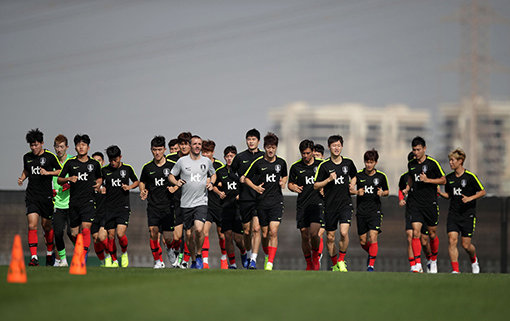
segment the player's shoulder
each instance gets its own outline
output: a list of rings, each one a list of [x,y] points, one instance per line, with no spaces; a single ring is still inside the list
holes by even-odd
[[[301,164],[303,164],[303,161],[301,157],[300,159],[296,161],[291,164],[291,168],[295,166],[297,167],[298,166]]]
[[[478,177],[472,172],[466,169],[465,172],[465,174],[469,177],[474,178],[472,179],[478,180]]]
[[[44,153],[51,157],[53,157],[58,160],[58,159],[57,155],[50,151],[46,149],[45,148]]]
[[[387,179],[387,174],[385,172],[378,170],[376,170],[376,174],[378,174],[383,177]]]
[[[276,157],[277,161],[279,161],[281,163],[285,163],[286,165],[286,160],[283,158],[277,155]]]
[[[426,159],[432,163],[436,164],[436,165],[440,166],[439,162],[434,158],[428,155],[427,154]]]
[[[454,179],[455,177],[455,171],[453,171],[447,174],[446,174],[445,178],[446,176],[447,180],[450,179]]]
[[[223,166],[218,167],[215,171],[216,173],[220,173],[222,174],[227,171],[227,167],[226,164],[221,165]]]
[[[72,156],[74,157],[71,157],[65,160],[64,164],[62,165],[65,166],[67,164],[72,164],[76,162],[77,160],[77,156]]]
[[[400,178],[402,178],[408,175],[409,172],[407,171],[403,173],[400,175]]]
[[[149,168],[154,164],[154,160],[150,160],[152,161],[147,162],[142,166],[142,170],[147,169],[145,168]]]

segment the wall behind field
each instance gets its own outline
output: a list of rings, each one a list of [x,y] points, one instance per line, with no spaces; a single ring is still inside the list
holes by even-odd
[[[476,245],[481,266],[482,272],[501,272],[502,208],[504,200],[508,203],[509,199],[489,197],[479,201],[475,236],[472,241]],[[384,219],[382,229],[383,233],[379,236],[379,251],[376,263],[376,271],[408,271],[408,266],[404,217],[404,209],[398,207],[396,196],[383,199]],[[0,191],[0,265],[5,265],[9,263],[13,238],[16,233],[21,234],[25,256],[29,255],[27,240],[27,226],[25,213],[24,192],[16,191]],[[305,262],[301,251],[300,234],[296,228],[295,215],[295,206],[296,198],[288,196],[285,200],[285,211],[279,235],[279,244],[275,262],[275,269],[305,269]],[[130,263],[133,266],[152,266],[152,257],[149,245],[146,211],[146,203],[141,201],[136,193],[131,193],[132,213],[128,230]],[[350,271],[363,271],[366,267],[367,254],[359,247],[355,217],[350,232],[350,243],[346,259]],[[439,232],[440,244],[438,264],[440,273],[451,271],[447,250],[446,222],[448,203],[440,199],[440,214]],[[219,268],[220,253],[217,238],[213,228],[210,234],[210,267]],[[463,250],[459,248],[459,259],[461,271],[470,272],[469,259]],[[44,257],[45,249],[42,231],[38,230],[39,244],[38,251],[40,258]],[[72,245],[66,237],[66,247],[68,255],[72,255]],[[328,265],[326,249],[322,261],[322,268],[326,269]],[[262,254],[257,262],[259,267],[264,263]],[[507,239],[507,257],[510,243]],[[93,250],[88,256],[95,258]],[[239,261],[239,252],[236,253]]]

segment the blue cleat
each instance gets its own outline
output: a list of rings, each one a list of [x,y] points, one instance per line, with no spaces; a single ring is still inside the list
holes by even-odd
[[[192,261],[192,265],[191,263],[190,269],[197,269],[197,265],[196,261]]]
[[[203,260],[201,255],[197,255],[196,260],[196,268],[199,269],[203,269]]]
[[[229,265],[228,269],[237,269],[237,267],[233,265]]]
[[[370,272],[374,272],[374,267],[369,265],[367,268],[367,271]]]
[[[247,253],[243,254],[245,255],[241,255],[242,265],[246,270],[248,267],[249,262]]]
[[[256,261],[254,260],[250,260],[248,267],[248,269],[256,269]]]

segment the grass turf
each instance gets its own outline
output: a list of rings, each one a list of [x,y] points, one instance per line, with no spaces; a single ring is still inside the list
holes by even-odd
[[[44,267],[27,268],[28,284],[8,284],[5,280],[8,267],[0,267],[0,273],[5,276],[0,287],[0,320],[53,320],[58,319],[69,320],[90,318],[95,319],[138,320],[203,320],[339,320],[412,320],[416,319],[437,320],[508,320],[510,309],[506,293],[510,287],[510,275],[500,274],[459,275],[443,274],[380,273],[354,272],[344,273],[334,272],[217,270],[155,270],[147,268],[108,269],[89,267],[87,276],[68,275],[68,269]]]

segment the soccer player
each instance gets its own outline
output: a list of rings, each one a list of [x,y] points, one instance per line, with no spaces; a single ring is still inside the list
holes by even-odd
[[[99,190],[102,183],[100,163],[98,161],[88,156],[90,145],[90,137],[86,134],[83,135],[77,134],[74,138],[75,149],[78,155],[66,161],[58,178],[58,184],[63,185],[70,182],[70,193],[69,208],[70,224],[71,228],[81,227],[85,253],[87,253],[91,242],[91,227],[95,217],[94,192]]]
[[[319,144],[315,144],[313,150],[313,156],[317,159],[324,159],[324,153],[325,149],[323,145]]]
[[[476,219],[476,200],[486,195],[485,189],[475,174],[465,169],[463,165],[466,157],[465,153],[462,149],[458,148],[447,155],[449,158],[449,164],[453,172],[446,176],[446,181],[445,192],[440,195],[450,200],[451,198],[447,222],[447,230],[449,241],[449,252],[452,268],[452,273],[460,273],[458,259],[458,251],[457,246],[459,234],[461,234],[461,240],[462,246],[471,259],[472,273],[476,274],[480,272],[480,268],[476,254],[476,247],[470,242],[475,229]]]
[[[95,211],[96,213],[90,231],[91,231],[92,239],[94,244],[94,248],[96,255],[100,261],[100,266],[105,266],[110,267],[112,262],[110,257],[108,256],[105,264],[105,252],[108,248],[107,232],[105,228],[105,213],[104,209],[105,201],[105,188],[103,184],[99,187],[99,191],[95,191],[94,197],[95,203]],[[104,153],[97,151],[92,154],[92,158],[99,162],[101,169],[104,165]]]
[[[323,160],[315,158],[313,153],[314,143],[310,140],[304,140],[299,144],[299,148],[302,158],[294,163],[291,167],[289,173],[288,189],[298,194],[296,212],[297,227],[301,233],[301,245],[307,266],[305,270],[320,270],[320,256],[319,252],[320,242],[319,231],[324,221],[324,209],[323,198],[319,191],[313,188],[315,172],[320,164]]]
[[[233,160],[237,154],[237,150],[235,146],[227,146],[224,151],[224,157],[226,164],[216,171],[217,178],[216,185],[213,191],[219,195],[222,208],[222,218],[221,231],[225,236],[225,247],[227,252],[229,269],[237,269],[237,265],[235,260],[234,243],[234,241],[241,252],[242,265],[246,268],[248,259],[246,250],[244,246],[244,239],[242,227],[242,222],[239,211],[238,199],[240,182],[237,174],[233,171],[231,167]]]
[[[260,139],[260,132],[254,128],[247,131],[246,136],[245,135],[247,148],[246,150],[236,155],[232,163],[232,169],[240,178],[240,185],[239,204],[241,216],[243,224],[244,240],[244,245],[248,253],[249,260],[248,265],[243,267],[254,269],[256,268],[256,261],[261,241],[259,220],[257,216],[255,200],[256,198],[256,192],[252,189],[245,185],[243,176],[253,161],[264,154],[258,147]]]
[[[332,156],[320,164],[315,177],[314,188],[318,190],[324,188],[325,206],[325,225],[327,233],[327,247],[332,263],[333,271],[347,272],[347,266],[345,262],[345,257],[349,242],[349,238],[348,234],[353,212],[351,196],[349,191],[353,190],[356,183],[356,176],[357,170],[352,160],[341,156],[341,152],[343,148],[343,137],[339,135],[333,135],[328,138],[328,146]],[[339,224],[340,226],[339,256],[335,254],[335,234]]]
[[[287,177],[287,166],[285,160],[276,155],[278,143],[278,137],[272,133],[268,133],[264,138],[264,155],[254,160],[244,175],[246,185],[253,189],[257,193],[256,204],[257,215],[262,231],[262,246],[266,255],[264,267],[265,270],[272,270],[278,244],[278,232],[283,214],[283,199],[282,188],[286,187]]]
[[[314,146],[313,153],[315,158],[320,160],[324,160],[324,153],[325,149],[323,145],[319,144],[315,144]],[[322,257],[323,249],[324,247],[323,236],[325,232],[324,222],[319,229],[319,234],[318,234],[320,239],[319,252],[320,257],[319,264]],[[322,196],[324,196],[324,192],[321,188],[320,192]]]
[[[410,266],[410,270],[412,273],[415,269],[416,262],[415,260],[412,246],[413,232],[410,215],[408,208],[406,198],[403,193],[408,183],[408,171],[407,171],[401,175],[399,181],[399,195],[398,193],[399,204],[400,208],[405,206],[405,224],[406,234],[408,245],[407,250],[408,254],[408,258]],[[422,249],[427,257],[427,261],[430,262],[431,252],[430,248],[430,244],[428,234],[429,234],[428,229],[426,224],[423,224],[421,230],[421,238]],[[407,160],[408,162],[414,158],[414,153],[411,151],[408,155]],[[431,271],[429,270],[430,263],[427,266],[427,272]]]
[[[141,200],[147,200],[147,210],[148,224],[150,236],[150,246],[154,261],[154,269],[160,269],[165,267],[162,257],[162,251],[159,242],[159,232],[162,232],[165,239],[172,240],[171,232],[174,230],[174,214],[172,210],[173,200],[172,194],[176,189],[168,184],[168,177],[175,163],[166,160],[165,153],[166,149],[165,144],[165,138],[162,136],[155,136],[151,141],[151,152],[153,156],[153,160],[145,164],[142,169],[139,182],[140,196]]]
[[[53,224],[55,244],[57,249],[57,253],[58,259],[55,260],[54,266],[67,267],[68,263],[66,257],[66,253],[64,237],[64,232],[66,229],[66,225],[69,230],[68,235],[72,241],[74,241],[70,234],[69,217],[69,191],[70,185],[67,183],[61,186],[57,182],[57,176],[53,176],[54,200],[54,207],[55,209],[52,222]],[[66,136],[60,134],[54,138],[54,145],[55,153],[61,166],[71,157],[67,152],[68,146],[68,140]]]
[[[186,231],[186,240],[188,248],[196,262],[196,269],[203,269],[202,249],[205,236],[204,231],[204,226],[207,216],[207,209],[208,199],[207,190],[212,190],[216,177],[215,171],[211,159],[201,156],[202,139],[197,135],[191,137],[191,150],[189,155],[180,158],[172,169],[169,178],[170,182],[175,185],[181,187],[182,192],[180,204],[184,221],[184,228]],[[184,258],[183,263],[185,269],[188,261]],[[180,180],[175,178],[180,175]],[[192,227],[194,232],[192,236]]]
[[[23,169],[21,175],[18,179],[18,185],[22,186],[24,180],[28,178],[25,198],[28,227],[28,240],[31,258],[28,266],[39,266],[38,260],[37,249],[38,244],[37,227],[40,217],[46,243],[46,265],[54,265],[54,259],[55,257],[53,248],[54,236],[54,231],[52,225],[52,218],[54,209],[53,200],[52,177],[58,175],[61,170],[61,166],[57,158],[54,154],[43,148],[44,140],[43,133],[37,128],[29,131],[26,135],[26,140],[29,145],[31,151],[27,153],[23,156]]]
[[[103,181],[106,189],[105,210],[105,227],[108,232],[108,249],[111,259],[111,267],[118,267],[118,262],[116,258],[116,249],[115,236],[116,234],[122,252],[121,259],[121,267],[127,267],[129,263],[127,250],[128,242],[126,231],[129,223],[130,209],[129,191],[138,187],[139,183],[138,179],[132,166],[122,162],[122,156],[120,148],[115,145],[107,147],[106,152],[110,164],[102,168]]]
[[[369,254],[367,267],[367,271],[373,272],[378,251],[378,244],[377,239],[381,229],[383,214],[381,211],[381,197],[385,197],[389,195],[388,181],[385,173],[380,171],[375,168],[377,164],[379,156],[377,150],[373,149],[365,152],[364,157],[365,168],[359,171],[356,176],[356,180],[357,188],[356,192],[357,198],[357,228],[361,247]]]
[[[178,139],[174,138],[175,139],[171,139],[168,144],[169,150],[169,154],[171,154],[179,152],[180,148],[179,147],[179,143]]]
[[[408,185],[404,191],[404,195],[409,194],[407,201],[413,230],[413,238],[412,242],[413,252],[416,263],[413,272],[422,273],[423,271],[421,261],[421,229],[423,224],[428,225],[431,253],[429,273],[437,273],[437,257],[439,244],[439,240],[436,233],[439,216],[439,208],[437,202],[437,186],[446,184],[445,175],[438,161],[427,155],[426,154],[426,142],[422,137],[418,136],[411,141],[414,157],[408,164]]]
[[[208,191],[208,210],[207,219],[204,226],[204,233],[205,237],[202,250],[204,269],[209,269],[209,263],[208,259],[209,249],[209,232],[213,223],[216,223],[217,231],[221,254],[220,265],[221,269],[228,269],[227,254],[225,247],[225,235],[221,232],[222,212],[222,208],[219,195],[213,191]],[[223,163],[214,157],[215,142],[211,140],[205,140],[202,144],[202,156],[210,159],[213,164],[215,171],[224,165]]]

